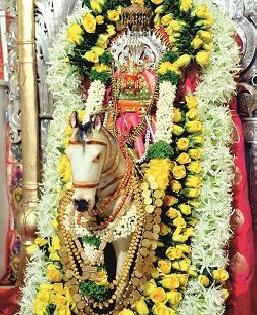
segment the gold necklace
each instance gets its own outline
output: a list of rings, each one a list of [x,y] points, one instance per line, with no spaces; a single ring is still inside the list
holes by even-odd
[[[142,203],[140,194],[141,194],[137,178],[134,178],[134,182],[137,182],[137,186],[135,190],[134,198],[137,205],[139,216],[137,232],[133,234],[132,240],[130,245],[124,265],[119,275],[112,285],[116,288],[115,292],[112,298],[107,301],[100,303],[93,301],[89,301],[79,295],[78,284],[79,280],[82,280],[77,264],[79,264],[82,271],[84,267],[81,255],[81,246],[77,242],[73,240],[71,235],[65,228],[62,218],[66,208],[70,201],[75,188],[73,188],[67,192],[60,205],[59,218],[61,230],[60,231],[59,236],[63,244],[61,256],[65,272],[65,281],[68,281],[72,296],[74,296],[74,301],[78,303],[78,308],[82,309],[86,307],[88,308],[90,304],[93,304],[93,308],[100,308],[107,307],[115,302],[121,294],[124,288],[126,280],[127,279],[136,250],[139,245],[140,237],[142,231],[144,215]],[[96,271],[95,266],[91,266],[85,270],[89,275],[93,276]]]

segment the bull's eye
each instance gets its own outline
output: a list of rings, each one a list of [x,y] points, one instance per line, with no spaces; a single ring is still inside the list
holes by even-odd
[[[100,162],[99,161],[101,157],[101,154],[98,154],[93,160],[94,163]]]

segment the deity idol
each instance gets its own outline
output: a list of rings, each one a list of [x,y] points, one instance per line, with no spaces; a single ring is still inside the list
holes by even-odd
[[[226,92],[227,87],[216,78],[217,89],[222,95],[217,103],[208,98],[207,87],[215,98],[209,82],[219,73],[217,63],[224,57],[231,45],[236,60],[238,52],[230,35],[225,34],[229,47],[222,46],[212,32],[213,19],[207,5],[193,6],[192,1],[175,1],[171,4],[168,0],[146,1],[148,5],[144,6],[142,1],[129,5],[131,1],[85,1],[91,10],[78,17],[68,28],[68,39],[71,44],[67,50],[67,58],[72,71],[76,68],[86,76],[85,82],[91,81],[88,89],[84,83],[85,109],[70,112],[69,126],[66,127],[64,144],[59,148],[61,164],[61,182],[54,230],[50,237],[50,241],[36,240],[40,247],[46,246],[45,271],[42,282],[37,284],[33,305],[34,315],[46,314],[97,314],[130,315],[188,314],[193,309],[196,314],[222,314],[228,293],[225,283],[229,276],[227,270],[227,253],[223,248],[230,238],[229,220],[231,213],[231,168],[234,159],[229,150],[233,118],[238,126],[237,116],[226,109],[225,104],[234,91]],[[250,255],[237,254],[232,266],[236,271],[236,259],[241,260],[242,274],[232,273],[232,301],[235,306],[243,305],[239,298],[246,286],[238,286],[238,278],[248,276],[247,261],[250,262]],[[233,79],[233,66],[223,73],[228,81]],[[244,214],[245,223],[249,224],[249,209],[245,203]],[[212,313],[205,313],[210,303]],[[244,176],[244,166],[242,161],[241,171]],[[243,194],[242,187],[236,187]],[[67,77],[65,87],[69,86]]]

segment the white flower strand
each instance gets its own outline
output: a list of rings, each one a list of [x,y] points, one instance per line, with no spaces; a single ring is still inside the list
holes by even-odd
[[[38,249],[32,256],[28,265],[25,272],[24,286],[21,290],[21,295],[22,297],[19,303],[20,307],[20,310],[18,314],[23,315],[30,315],[34,314],[33,307],[33,302],[37,293],[38,287],[40,284],[48,282],[45,275],[46,262],[44,258],[45,253]]]
[[[90,115],[99,113],[102,109],[102,107],[104,99],[106,89],[104,84],[99,80],[97,80],[92,82],[88,91],[88,97],[85,106],[86,111],[85,116],[83,120],[83,124],[89,121]]]
[[[172,139],[173,117],[173,104],[175,99],[177,87],[168,81],[160,82],[159,91],[159,99],[157,103],[156,122],[155,142],[162,140],[168,143],[171,143]]]
[[[238,70],[239,56],[239,50],[233,38],[234,32],[233,22],[213,5],[212,9],[215,22],[213,29],[214,43],[214,49],[208,69],[203,73],[202,81],[197,88],[195,96],[199,99],[199,111],[206,134],[206,140],[203,146],[204,157],[202,162],[203,172],[203,184],[200,198],[201,206],[197,215],[199,220],[195,230],[195,234],[192,240],[192,258],[193,268],[199,272],[211,268],[225,268],[228,263],[227,253],[224,249],[224,245],[227,244],[231,235],[229,222],[232,211],[231,205],[232,199],[231,189],[233,176],[233,157],[229,150],[233,125],[232,117],[227,104],[235,91],[236,83],[232,75]],[[224,299],[222,295],[222,288],[212,287],[206,288],[193,279],[189,284],[186,293],[179,310],[180,315],[194,314],[215,315],[222,315],[225,311]],[[211,0],[203,1],[211,8]],[[195,4],[202,1],[195,0]]]

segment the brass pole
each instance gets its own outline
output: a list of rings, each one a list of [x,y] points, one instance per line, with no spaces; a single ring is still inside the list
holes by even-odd
[[[19,214],[17,220],[17,228],[22,237],[23,250],[22,250],[19,273],[20,273],[18,281],[20,284],[22,280],[25,264],[26,253],[25,249],[27,245],[30,245],[33,240],[35,231],[35,211],[38,201],[38,150],[39,146],[38,127],[38,101],[37,96],[36,73],[35,40],[35,33],[34,10],[33,0],[18,0],[18,49],[20,101],[21,111],[21,124],[22,146],[23,182],[23,203],[22,210]]]

